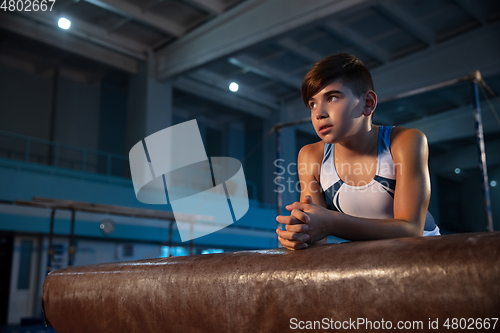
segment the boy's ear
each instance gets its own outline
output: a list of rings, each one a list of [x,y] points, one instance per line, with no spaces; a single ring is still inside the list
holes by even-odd
[[[377,96],[375,92],[371,90],[368,91],[368,92],[364,94],[365,98],[364,102],[365,102],[364,108],[363,111],[363,115],[368,116],[369,116],[374,112],[377,105]]]

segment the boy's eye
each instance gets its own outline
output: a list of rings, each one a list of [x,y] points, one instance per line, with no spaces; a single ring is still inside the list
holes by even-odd
[[[338,97],[336,96],[331,96],[328,98],[328,102],[332,102],[338,100]]]
[[[309,107],[311,110],[315,108],[316,107],[316,103],[314,102],[309,102]]]

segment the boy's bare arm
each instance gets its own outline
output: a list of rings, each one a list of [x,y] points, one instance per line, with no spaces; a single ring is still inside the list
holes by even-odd
[[[322,155],[324,145],[320,142],[315,144],[306,146],[301,149],[298,156],[298,171],[301,190],[300,201],[304,202],[306,196],[310,196],[314,203],[323,207],[326,208],[326,203],[324,193],[319,182],[319,178],[323,153]]]
[[[314,203],[322,207],[326,208],[326,204],[324,194],[319,183],[319,176],[322,154],[320,155],[324,146],[319,143],[311,145],[307,145],[300,150],[298,158],[298,171],[301,189],[300,202],[308,204]],[[291,211],[291,216],[278,216],[276,221],[286,224],[286,230],[277,229],[278,237],[283,246],[292,249],[307,248],[306,242],[310,239],[307,235],[307,226],[308,218],[305,213],[297,209]],[[326,237],[318,242],[319,243],[326,243]]]
[[[415,129],[395,128],[392,143],[393,148],[392,151],[394,163],[396,167],[396,185],[394,201],[394,218],[410,222],[415,228],[414,233],[421,236],[423,231],[430,198],[431,190],[430,177],[428,169],[428,146],[427,139],[424,133]]]

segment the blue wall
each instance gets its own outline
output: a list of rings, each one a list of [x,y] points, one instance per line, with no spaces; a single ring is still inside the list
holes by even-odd
[[[111,177],[6,159],[0,159],[0,200],[6,201],[25,200],[31,200],[33,196],[133,207],[170,211],[170,205],[146,205],[136,200],[131,180]],[[275,213],[273,209],[259,207],[258,203],[252,201],[249,210],[244,217],[229,227],[209,235],[195,239],[193,243],[214,246],[244,248],[271,248],[276,246],[276,238],[274,232],[276,228]],[[79,236],[100,238],[158,242],[165,242],[168,238],[168,222],[165,220],[165,227],[142,226],[116,223],[116,230],[111,237],[103,235],[98,228],[99,224],[95,221],[85,221],[77,218],[75,226],[75,234]],[[45,217],[27,216],[20,214],[0,214],[0,229],[14,231],[38,233],[49,233],[49,227],[48,208]],[[68,214],[62,218],[57,214],[55,224],[55,234],[69,235],[70,218]],[[173,241],[180,243],[179,233],[175,230],[173,234]],[[137,223],[141,224],[141,219],[137,219]]]

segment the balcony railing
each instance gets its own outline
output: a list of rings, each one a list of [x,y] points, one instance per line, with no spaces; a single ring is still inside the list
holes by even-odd
[[[57,142],[13,133],[0,130],[0,157],[62,168],[130,179],[131,177],[128,156],[110,153]],[[254,181],[247,180],[247,186],[249,198],[257,199],[257,186]]]
[[[110,153],[62,143],[32,137],[4,131],[0,131],[0,157],[63,168],[106,175],[127,178],[131,178],[130,173],[128,157],[122,155]]]

